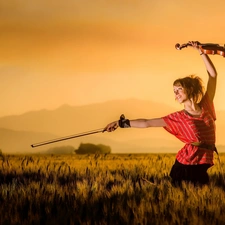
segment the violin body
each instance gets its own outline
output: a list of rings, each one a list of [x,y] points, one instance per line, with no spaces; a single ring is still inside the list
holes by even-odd
[[[224,57],[225,57],[225,46],[221,46],[217,44],[213,44],[209,43],[203,44],[199,43],[199,47],[200,51],[204,54],[220,55]],[[189,46],[190,46],[192,45],[188,43],[180,45],[178,42],[175,46],[176,49],[179,50],[180,50]]]
[[[204,47],[200,47],[201,52],[205,54],[213,54],[213,55],[215,54],[220,55],[224,57],[225,57],[225,48],[221,46],[215,46],[217,47],[210,46],[206,46]]]

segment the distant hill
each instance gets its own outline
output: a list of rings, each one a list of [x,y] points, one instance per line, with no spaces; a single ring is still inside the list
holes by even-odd
[[[59,135],[63,135],[72,133],[76,133],[95,129],[104,127],[108,123],[114,120],[117,120],[122,113],[130,118],[143,117],[153,117],[162,116],[175,110],[169,106],[160,103],[148,101],[144,101],[135,99],[129,99],[127,100],[109,101],[107,102],[95,104],[80,106],[74,106],[64,105],[54,110],[46,110],[34,111],[30,112],[20,115],[15,115],[3,117],[0,118],[0,127],[13,130],[19,130],[41,132],[46,132],[53,133]],[[159,114],[158,112],[162,112]]]
[[[34,152],[45,151],[53,146],[73,145],[76,149],[81,142],[87,142],[97,144],[103,144],[108,145],[112,148],[112,153],[125,152],[147,152],[168,151],[176,152],[183,145],[171,135],[166,132],[163,128],[133,129],[117,129],[117,131],[110,133],[105,132],[78,138],[41,147],[35,148],[30,147],[31,144],[44,141],[97,129],[105,127],[105,125],[114,120],[118,120],[122,113],[129,118],[149,118],[160,117],[177,110],[164,104],[150,101],[145,101],[134,99],[111,101],[102,103],[80,106],[74,106],[64,105],[54,110],[44,110],[28,112],[21,115],[14,115],[0,118],[0,149],[6,152]],[[221,111],[217,113],[217,130],[218,136],[217,140],[220,145],[225,145],[225,141],[223,137],[223,131],[225,127],[225,112]]]
[[[51,134],[47,133],[36,132],[28,131],[16,131],[8,129],[2,128],[0,128],[0,148],[3,152],[4,153],[19,153],[28,152],[32,153],[33,152],[37,153],[36,152],[38,151],[31,148],[31,144],[37,141],[41,141],[44,139],[51,139],[56,138],[56,135]]]
[[[130,141],[125,139],[124,141],[118,141],[108,138],[110,135],[109,133],[105,133],[101,134],[91,135],[83,137],[55,143],[33,148],[30,146],[33,144],[54,139],[60,137],[55,135],[47,133],[43,133],[24,131],[15,131],[7,129],[0,128],[0,149],[5,153],[47,153],[52,152],[52,148],[70,145],[77,149],[80,143],[86,143],[103,144],[108,145],[112,148],[112,153],[134,153],[141,152],[139,153],[154,152],[165,152],[169,151],[176,152],[177,148],[176,142],[170,141],[171,140],[149,138],[145,139],[141,139],[137,138]],[[164,144],[158,144],[162,142]]]

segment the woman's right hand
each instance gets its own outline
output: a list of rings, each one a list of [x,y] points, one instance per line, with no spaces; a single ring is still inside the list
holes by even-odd
[[[117,121],[115,121],[110,123],[104,128],[103,133],[104,131],[111,132],[115,130],[119,127],[119,122]]]

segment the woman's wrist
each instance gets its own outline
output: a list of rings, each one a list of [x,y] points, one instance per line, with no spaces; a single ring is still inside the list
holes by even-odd
[[[125,119],[125,116],[122,114],[120,117],[120,121],[119,119],[118,123],[121,128],[127,128],[131,127],[130,122],[130,120],[129,119]]]

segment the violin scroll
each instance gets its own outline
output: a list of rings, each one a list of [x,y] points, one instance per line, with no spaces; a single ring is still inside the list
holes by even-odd
[[[175,46],[175,47],[177,50],[181,50],[183,48],[190,46],[190,44],[188,43],[180,45],[178,42]]]
[[[180,45],[178,42],[175,46],[175,47],[177,50],[181,50]]]

